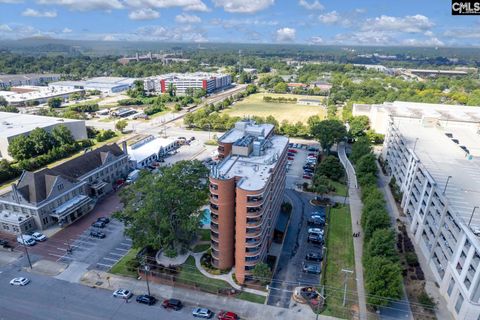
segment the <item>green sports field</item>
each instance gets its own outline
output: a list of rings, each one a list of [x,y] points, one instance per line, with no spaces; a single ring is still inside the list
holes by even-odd
[[[286,119],[290,122],[295,122],[300,121],[305,123],[310,116],[318,115],[323,119],[327,113],[322,106],[313,106],[299,105],[295,103],[268,103],[263,101],[263,96],[278,97],[282,96],[287,98],[308,99],[323,99],[323,97],[285,94],[258,93],[249,96],[242,101],[238,102],[227,109],[223,111],[231,116],[238,116],[242,117],[251,116],[258,116],[265,117],[271,115],[276,118],[277,121],[281,122]]]

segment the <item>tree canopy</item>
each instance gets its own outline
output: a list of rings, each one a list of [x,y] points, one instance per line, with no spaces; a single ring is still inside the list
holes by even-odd
[[[381,306],[388,305],[391,301],[391,299],[397,299],[401,298],[402,288],[402,271],[400,265],[391,261],[388,258],[380,256],[376,256],[371,258],[365,266],[366,288],[369,294],[367,298],[368,303],[377,306]]]
[[[61,98],[56,97],[54,98],[50,98],[47,103],[50,108],[59,108],[63,102]]]
[[[122,190],[120,197],[124,205],[124,209],[114,215],[125,223],[126,234],[132,238],[134,248],[141,248],[145,246],[177,252],[186,248],[195,239],[200,219],[199,208],[206,203],[208,196],[208,169],[199,161],[180,161],[169,167],[161,167],[159,174],[144,174],[133,184]]]
[[[122,119],[123,120],[118,120],[115,125],[115,127],[118,131],[123,132],[127,126],[128,124],[128,122],[126,120]]]
[[[359,137],[364,135],[369,128],[370,126],[369,118],[367,116],[361,115],[363,116],[356,116],[350,119],[349,124],[349,135],[354,138]]]
[[[324,120],[313,124],[315,125],[311,128],[311,132],[314,138],[319,141],[323,150],[328,153],[333,145],[341,141],[346,135],[346,129],[342,122],[335,120]]]
[[[343,177],[344,173],[344,169],[340,162],[338,158],[330,155],[323,159],[321,163],[319,165],[317,169],[318,173],[331,179],[337,181],[341,179]]]

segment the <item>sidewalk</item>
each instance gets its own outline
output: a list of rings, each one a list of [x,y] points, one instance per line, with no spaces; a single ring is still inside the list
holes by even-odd
[[[435,312],[438,319],[447,320],[454,319],[446,307],[447,303],[439,293],[438,289],[435,283],[435,279],[423,255],[419,254],[418,259],[425,276],[425,289],[430,296],[434,298],[437,303]],[[395,227],[397,225],[396,218],[403,222],[407,226],[409,226],[409,224],[406,218],[401,216],[388,184],[390,177],[384,175],[378,163],[377,164],[379,175],[380,185],[387,201],[387,209],[391,217],[392,222]],[[412,241],[416,252],[421,252],[416,242]],[[410,229],[407,227],[408,234],[413,240],[413,236],[410,232]],[[408,298],[404,289],[405,297],[404,299],[408,302]],[[411,318],[413,318],[410,308],[408,308],[410,312]]]
[[[246,292],[267,297],[268,293],[263,291],[247,288],[243,288],[234,281],[232,277],[234,272],[233,268],[228,274],[214,275],[211,274],[204,269],[201,264],[201,258],[204,253],[205,252],[201,252],[199,253],[192,253],[192,255],[195,259],[195,264],[198,270],[205,276],[209,278],[222,280],[228,283],[235,289]]]
[[[352,165],[346,156],[345,145],[343,142],[338,145],[338,156],[347,174],[348,180],[348,189],[352,226],[352,232],[360,232],[360,236],[353,238],[355,257],[355,272],[357,284],[357,289],[359,309],[360,312],[359,319],[363,320],[367,320],[367,314],[366,297],[364,283],[364,276],[362,259],[363,255],[363,236],[364,234],[360,224],[361,216],[363,205],[360,199],[360,191],[357,184],[356,174]]]
[[[206,307],[216,310],[221,309],[232,311],[238,314],[243,318],[264,320],[265,319],[282,319],[297,320],[314,319],[315,317],[311,310],[297,306],[291,309],[280,308],[267,305],[259,304],[224,296],[219,296],[198,291],[158,284],[150,282],[150,287],[151,293],[159,299],[166,298],[178,298],[189,304]],[[98,271],[88,271],[81,279],[82,284],[95,288],[99,288],[113,291],[119,288],[127,288],[137,294],[146,293],[146,285],[145,281],[139,281],[133,278],[123,277]],[[319,316],[318,319],[327,320],[336,318],[325,316]]]

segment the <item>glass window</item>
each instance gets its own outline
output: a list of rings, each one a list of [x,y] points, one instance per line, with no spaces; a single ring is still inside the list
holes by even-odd
[[[458,314],[463,304],[464,299],[461,293],[459,293],[456,304],[455,305],[455,310]]]

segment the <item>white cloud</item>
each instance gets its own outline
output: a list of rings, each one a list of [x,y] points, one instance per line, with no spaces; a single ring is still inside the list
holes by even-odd
[[[372,19],[367,19],[364,24],[362,28],[363,30],[382,31],[391,31],[411,33],[421,33],[427,31],[433,27],[434,23],[427,17],[423,15],[418,14],[413,16],[397,17],[383,15],[379,17]]]
[[[59,5],[64,6],[71,10],[79,11],[102,10],[106,10],[121,9],[125,6],[118,0],[38,0],[37,3],[47,5]]]
[[[56,35],[51,32],[44,32],[30,26],[21,24],[2,24],[0,27],[0,39],[18,39],[34,37],[51,37]]]
[[[178,23],[185,23],[192,24],[199,23],[202,21],[201,18],[195,15],[190,15],[182,13],[183,14],[178,15],[175,17],[175,21]]]
[[[316,45],[324,43],[324,42],[323,38],[322,38],[318,36],[313,36],[315,37],[311,37],[309,43],[312,44]]]
[[[311,3],[305,0],[299,0],[299,5],[303,7],[308,10],[323,10],[324,8],[324,6],[317,0],[316,0]]]
[[[69,33],[73,32],[73,30],[67,27],[63,29],[62,32],[63,33]]]
[[[295,40],[296,34],[296,30],[293,28],[283,27],[285,28],[278,29],[276,32],[276,40],[279,42],[290,42]]]
[[[135,10],[129,13],[128,17],[132,20],[149,20],[156,19],[160,17],[160,13],[157,11],[150,8],[144,8],[146,9],[141,9]]]
[[[443,42],[436,37],[432,37],[428,39],[405,39],[402,43],[403,45],[410,46],[443,46],[445,45],[444,42]]]
[[[12,30],[12,28],[6,24],[1,24],[0,27],[0,32],[11,32]]]
[[[319,15],[318,20],[319,18],[319,21],[325,24],[336,24],[340,22],[341,20],[341,18],[339,14],[335,11],[332,11],[325,14]]]
[[[243,19],[222,19],[216,18],[210,20],[210,24],[215,25],[220,25],[224,28],[236,28],[246,26],[275,26],[279,24],[278,21],[272,20],[250,19],[251,18]]]
[[[337,44],[341,44],[374,45],[384,45],[391,44],[393,40],[391,35],[383,32],[371,31],[361,31],[357,32],[340,34],[337,34],[334,38],[334,42]]]
[[[209,9],[202,0],[174,0],[176,1],[170,0],[125,0],[125,4],[129,6],[140,8],[160,8],[158,9],[166,8],[179,7],[186,11],[200,11],[204,12],[209,11]]]
[[[265,9],[274,4],[274,0],[212,0],[216,7],[222,7],[226,12],[237,13],[254,13]]]
[[[23,3],[23,0],[0,0],[0,3],[10,4]]]
[[[57,13],[55,10],[49,11],[39,11],[34,9],[28,8],[22,12],[22,16],[32,17],[43,18],[53,18],[57,17]]]

